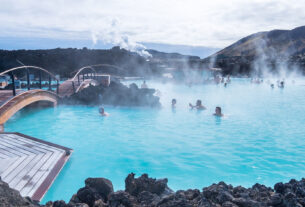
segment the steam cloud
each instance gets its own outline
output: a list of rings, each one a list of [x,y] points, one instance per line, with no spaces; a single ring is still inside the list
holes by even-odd
[[[288,52],[282,52],[278,49],[268,45],[268,37],[263,38],[253,42],[256,52],[255,59],[253,62],[252,67],[253,69],[252,76],[255,77],[271,78],[282,79],[293,77],[302,77],[301,70],[296,64],[289,61],[292,54]]]
[[[138,43],[130,38],[128,35],[121,32],[119,23],[118,19],[113,19],[109,27],[105,29],[99,30],[94,29],[91,33],[91,38],[94,45],[96,45],[100,39],[103,43],[108,43],[120,46],[120,48],[122,48],[128,50],[132,52],[135,52],[142,56],[147,58],[152,56],[151,55],[150,53],[146,51],[146,47],[143,45]]]

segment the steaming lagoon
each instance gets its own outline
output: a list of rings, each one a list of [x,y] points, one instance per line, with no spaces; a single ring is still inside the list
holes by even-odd
[[[302,79],[293,84],[288,80],[284,89],[275,88],[271,89],[268,84],[250,84],[248,79],[242,80],[235,80],[226,88],[221,85],[195,85],[190,87],[185,85],[164,84],[156,82],[148,82],[148,86],[161,91],[161,109],[120,107],[105,106],[105,110],[110,113],[110,117],[101,117],[98,113],[98,107],[88,106],[59,106],[55,108],[37,109],[24,109],[18,113],[5,124],[6,131],[15,131],[36,137],[74,149],[74,153],[46,195],[43,201],[63,199],[67,202],[77,190],[84,185],[83,181],[88,177],[104,177],[109,179],[113,182],[115,190],[124,189],[124,179],[128,173],[133,172],[137,174],[147,173],[151,176],[159,178],[165,177],[169,179],[169,186],[174,189],[202,188],[215,182],[224,181],[234,185],[251,186],[257,182],[271,186],[280,181],[287,181],[293,178],[300,179],[305,173],[305,114],[304,110],[305,100],[305,83]],[[188,108],[190,102],[194,103],[197,99],[201,99],[207,110],[199,112]],[[226,117],[219,118],[212,116],[216,106],[221,106]],[[177,107],[174,111],[170,105],[172,97],[177,99]]]

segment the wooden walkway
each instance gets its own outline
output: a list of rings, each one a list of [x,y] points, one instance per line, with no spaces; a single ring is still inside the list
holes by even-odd
[[[59,94],[57,94],[61,97],[68,97],[75,93],[74,92],[73,84],[74,82],[75,91],[77,87],[79,87],[78,81],[67,80],[65,81],[61,84],[60,83],[59,90]]]
[[[81,90],[85,87],[91,83],[94,83],[96,86],[97,82],[95,80],[91,79],[85,79],[84,82],[81,78],[80,82],[73,80],[75,81],[69,80],[67,80],[61,84],[60,83],[59,90],[59,94],[58,92],[59,97],[68,97]],[[73,82],[74,84],[74,89],[73,86]]]
[[[70,156],[73,150],[61,146],[44,141],[18,133],[0,133],[0,176],[3,181],[9,184],[10,187],[19,191],[22,196],[28,196],[35,200],[40,201],[43,197]]]
[[[5,102],[13,97],[13,93],[12,90],[0,90],[0,106],[5,103]],[[16,90],[16,94],[19,94],[21,91],[20,90]]]
[[[52,102],[55,107],[57,105],[57,101],[58,97],[55,93],[48,91],[40,89],[32,89],[34,90],[25,91],[17,95],[10,98],[0,105],[0,124],[2,127],[4,123],[12,116],[21,109],[35,102],[44,101],[50,102],[51,104]]]

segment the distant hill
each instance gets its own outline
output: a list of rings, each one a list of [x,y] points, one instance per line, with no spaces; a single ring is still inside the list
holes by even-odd
[[[250,74],[253,72],[260,74],[267,71],[267,69],[272,72],[277,72],[280,66],[284,65],[290,70],[297,67],[304,72],[305,70],[305,25],[291,30],[274,30],[265,32],[261,32],[250,35],[219,51],[205,59],[203,62],[213,64],[213,66],[223,68],[225,74]]]
[[[81,49],[71,48],[61,49],[61,48],[41,50],[0,50],[0,72],[1,72],[14,67],[21,66],[17,61],[18,59],[26,65],[33,65],[42,67],[55,74],[58,74],[62,77],[70,77],[75,70],[85,66],[99,64],[108,64],[117,66],[121,68],[121,70],[113,71],[114,70],[109,71],[103,70],[105,72],[109,72],[124,76],[141,76],[145,77],[160,76],[166,68],[171,67],[181,68],[188,64],[191,66],[197,67],[196,63],[202,60],[199,57],[182,55],[177,53],[166,53],[153,50],[148,50],[153,56],[147,59],[134,52],[127,51],[118,47],[114,47],[111,49],[102,50],[100,49],[89,49],[85,48]]]
[[[274,30],[266,32],[261,32],[254,34],[248,36],[244,38],[216,53],[216,55],[231,56],[256,56],[263,52],[267,54],[272,52],[281,55],[294,55],[305,52],[305,26],[301,26],[292,30]]]

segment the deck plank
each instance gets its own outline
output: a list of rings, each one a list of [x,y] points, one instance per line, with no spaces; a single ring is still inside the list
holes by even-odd
[[[44,162],[45,163],[53,154],[54,153],[49,153],[51,152],[47,153],[43,156],[39,162],[36,162],[35,165],[33,165],[31,169],[27,172],[25,176],[30,177],[28,178],[32,178],[39,169],[40,171],[40,169]],[[16,190],[21,191],[23,189],[26,184],[30,182],[30,179],[22,179],[21,181],[17,183],[14,187]]]
[[[9,140],[8,137],[0,137],[0,142],[8,144],[13,148],[18,148],[20,152],[22,152],[28,154],[37,154],[42,153],[44,152],[33,148],[33,145],[28,145],[28,146],[17,141],[17,142],[14,140]]]
[[[55,144],[44,141],[18,133],[0,133],[0,175],[3,181],[7,182],[11,188],[18,190],[22,196],[28,196],[36,200],[40,201],[70,156],[72,150]]]
[[[51,152],[52,151],[53,153],[54,149],[56,151],[60,151],[64,152],[66,151],[60,148],[56,147],[43,143],[36,143],[38,142],[33,140],[27,139],[23,139],[19,137],[17,137],[11,134],[9,134],[5,136],[7,136],[7,137],[12,139],[17,140],[22,143],[30,144],[34,146],[37,146],[39,148],[45,149]]]
[[[35,190],[43,181],[48,175],[49,173],[58,161],[63,155],[64,154],[58,153],[54,154],[41,166],[41,167],[31,179],[29,183],[19,192],[22,194],[33,194]]]

